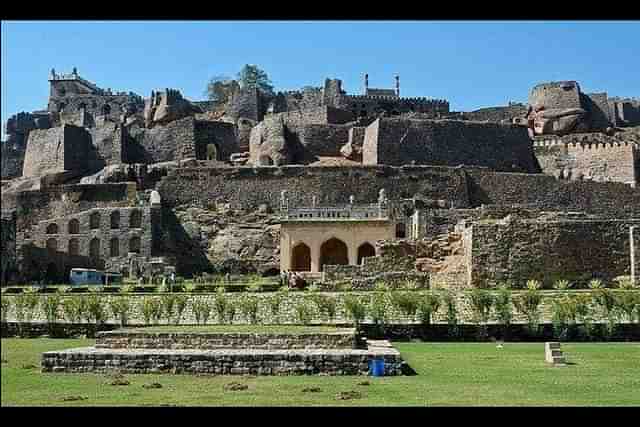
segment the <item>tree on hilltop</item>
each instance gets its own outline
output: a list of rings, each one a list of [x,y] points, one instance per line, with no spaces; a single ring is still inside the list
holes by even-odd
[[[209,100],[214,101],[218,101],[225,102],[228,98],[230,94],[228,89],[233,81],[228,77],[223,75],[219,75],[211,78],[207,85],[206,89],[205,94]]]
[[[248,88],[255,87],[264,94],[270,96],[274,95],[274,88],[270,79],[265,71],[261,69],[256,65],[246,64],[237,75],[238,80],[241,88]]]

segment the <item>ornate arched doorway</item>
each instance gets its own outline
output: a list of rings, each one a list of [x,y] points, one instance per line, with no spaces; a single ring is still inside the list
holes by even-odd
[[[324,265],[349,265],[348,256],[348,249],[346,244],[342,241],[336,238],[331,238],[322,244],[320,251],[320,271],[323,270]]]
[[[357,260],[357,264],[360,265],[363,263],[363,259],[366,257],[371,257],[375,256],[375,249],[370,243],[366,242],[365,241],[358,249]]]
[[[307,245],[303,243],[299,243],[294,247],[292,251],[291,262],[291,271],[311,271],[311,254],[310,249]]]

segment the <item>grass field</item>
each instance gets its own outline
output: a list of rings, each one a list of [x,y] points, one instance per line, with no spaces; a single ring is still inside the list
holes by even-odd
[[[93,345],[93,340],[15,339],[2,339],[1,406],[31,405],[82,406],[117,405],[128,406],[168,405],[191,406],[354,406],[387,405],[395,406],[468,405],[493,406],[498,405],[557,406],[640,405],[640,343],[626,343],[562,344],[570,365],[563,367],[550,367],[545,364],[543,343],[506,343],[503,349],[497,349],[493,343],[396,343],[404,358],[419,375],[414,376],[374,378],[366,377],[203,377],[179,375],[127,375],[130,386],[111,386],[106,376],[93,374],[42,374],[38,368],[41,352]],[[336,394],[352,390],[360,392],[363,397],[353,400],[336,400]],[[224,391],[224,385],[234,381],[248,385],[248,390]],[[147,389],[142,386],[154,382],[162,384],[161,389]],[[71,396],[82,396],[85,400],[66,402],[62,399]],[[320,392],[302,392],[306,387],[319,387]],[[358,384],[366,379],[368,386]]]

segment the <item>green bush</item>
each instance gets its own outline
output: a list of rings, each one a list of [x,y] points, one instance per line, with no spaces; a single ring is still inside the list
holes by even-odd
[[[494,303],[494,297],[489,290],[475,288],[470,292],[469,297],[473,313],[474,321],[479,325],[479,339],[485,339],[487,335],[487,324],[490,318],[491,310]]]
[[[242,313],[244,318],[251,324],[258,324],[259,300],[257,296],[251,295],[245,295],[240,299],[239,306],[240,310]]]
[[[372,296],[369,302],[368,309],[369,314],[373,322],[378,328],[382,328],[385,323],[387,323],[388,317],[388,306],[387,308],[388,295],[384,292],[376,291]],[[380,287],[376,286],[376,289],[380,289]]]
[[[229,299],[226,306],[225,315],[226,319],[229,324],[232,324],[235,318],[235,317],[237,310],[236,304],[234,300],[230,299]]]
[[[495,309],[496,319],[503,328],[506,332],[513,318],[513,309],[512,292],[508,286],[501,286],[495,296],[494,305]]]
[[[611,290],[604,288],[596,288],[593,294],[593,300],[597,306],[599,306],[602,312],[603,317],[606,321],[606,327],[605,332],[606,338],[610,338],[614,334],[618,318],[621,310],[615,294]]]
[[[166,320],[167,324],[172,323],[175,314],[176,306],[176,295],[169,293],[163,294],[160,298],[161,303],[162,307],[162,312],[163,316]]]
[[[419,320],[421,324],[426,325],[430,325],[432,321],[432,318],[438,310],[441,304],[440,299],[436,293],[428,292],[418,299],[418,304],[417,311]]]
[[[294,305],[294,309],[296,317],[296,322],[303,325],[309,325],[313,319],[314,313],[313,306],[304,298],[299,298],[297,302]]]
[[[448,290],[444,290],[441,294],[442,303],[445,309],[447,325],[448,325],[448,334],[451,339],[457,336],[459,332],[458,323],[458,310],[456,302],[456,295],[452,291]]]
[[[640,292],[625,292],[619,295],[619,300],[618,302],[620,311],[622,316],[626,317],[629,322],[640,322]]]
[[[266,302],[269,309],[270,315],[271,313],[273,323],[278,323],[280,319],[280,309],[282,305],[283,301],[285,301],[289,290],[281,290],[274,293],[266,298]],[[288,289],[287,287],[283,289]]]
[[[614,279],[614,281],[616,285],[619,289],[626,290],[633,290],[635,287],[633,282],[631,278],[631,276],[619,276]]]
[[[560,279],[560,280],[555,281],[553,285],[554,289],[559,290],[568,290],[572,285],[569,281],[564,279]]]
[[[41,305],[43,311],[47,320],[47,324],[51,325],[57,321],[60,317],[60,311],[61,300],[60,296],[56,294],[51,294],[53,295],[48,295],[42,298]]]
[[[162,302],[158,299],[154,297],[144,297],[141,303],[141,311],[146,325],[150,325],[151,323],[158,324],[163,312]]]
[[[562,340],[568,339],[570,336],[570,330],[576,323],[578,313],[577,312],[577,301],[576,297],[566,295],[561,298],[556,298],[552,300],[552,320],[554,335],[557,339]]]
[[[198,325],[203,324],[207,324],[212,308],[210,304],[204,299],[197,298],[192,303],[192,311]]]
[[[367,306],[363,303],[362,298],[354,295],[346,295],[344,298],[344,305],[348,318],[352,320],[356,329],[359,329],[360,323],[365,320],[366,314],[366,310]]]
[[[224,324],[226,321],[228,313],[229,300],[228,299],[224,292],[224,288],[220,287],[216,294],[214,301],[214,307],[217,314],[218,319],[219,323]]]
[[[404,316],[409,318],[409,321],[413,321],[415,319],[416,313],[418,309],[418,298],[416,292],[409,292],[393,291],[390,298],[393,306]]]
[[[541,316],[541,310],[542,296],[538,287],[531,285],[533,286],[527,286],[527,290],[526,290],[516,298],[513,301],[515,308],[527,318],[527,328],[532,335],[536,335],[539,331]]]
[[[598,279],[593,279],[588,282],[588,288],[593,290],[600,289],[604,287],[602,280]]]
[[[315,305],[319,314],[326,320],[332,323],[335,318],[337,309],[337,302],[334,296],[318,294],[313,294],[310,298]]]
[[[183,314],[186,309],[188,302],[188,295],[179,294],[175,296],[175,305],[176,313],[175,317],[174,322],[177,326],[181,322]]]
[[[7,297],[2,296],[0,299],[1,303],[1,321],[4,323],[8,322],[7,321],[8,313],[10,309],[11,305],[11,300]]]
[[[92,321],[97,325],[104,323],[107,319],[107,314],[106,305],[103,298],[97,295],[90,295],[87,300],[87,311],[89,315],[89,319],[88,320]]]
[[[128,323],[129,313],[131,309],[131,303],[128,297],[124,296],[120,296],[111,298],[108,303],[110,310],[113,316],[113,318],[118,319],[121,327],[125,327]]]
[[[594,326],[594,321],[593,310],[591,309],[592,297],[589,295],[584,294],[582,295],[576,295],[575,300],[576,308],[575,306],[577,320],[581,323],[581,328],[586,338],[592,337]]]
[[[64,299],[61,303],[65,320],[71,323],[81,323],[83,319],[87,316],[87,302],[85,297],[69,297]]]

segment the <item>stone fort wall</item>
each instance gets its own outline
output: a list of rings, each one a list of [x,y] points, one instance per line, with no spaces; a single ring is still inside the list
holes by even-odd
[[[640,171],[637,170],[638,156],[638,147],[633,143],[620,142],[606,143],[566,143],[558,139],[535,141],[534,151],[542,169],[543,173],[564,179],[607,181],[619,182],[633,185],[637,184]]]
[[[87,170],[89,155],[92,146],[89,134],[82,128],[71,125],[62,125],[64,126],[43,130],[34,130],[29,133],[23,169],[23,176],[41,176],[46,174],[67,171],[82,171]]]
[[[640,225],[640,219],[633,220],[612,220],[538,221],[534,220],[514,221],[478,221],[472,225],[471,278],[474,287],[491,287],[497,283],[509,281],[522,287],[528,278],[541,281],[546,288],[550,288],[556,280],[563,279],[584,284],[594,276],[609,280],[617,276],[630,274],[630,259],[629,228],[633,225]]]
[[[461,121],[441,120],[418,120],[378,119],[366,128],[363,149],[363,164],[385,164],[398,166],[412,163],[421,164],[456,166],[461,164],[487,167],[499,171],[525,172],[536,173],[539,169],[535,161],[531,143],[526,129],[521,126]]]

